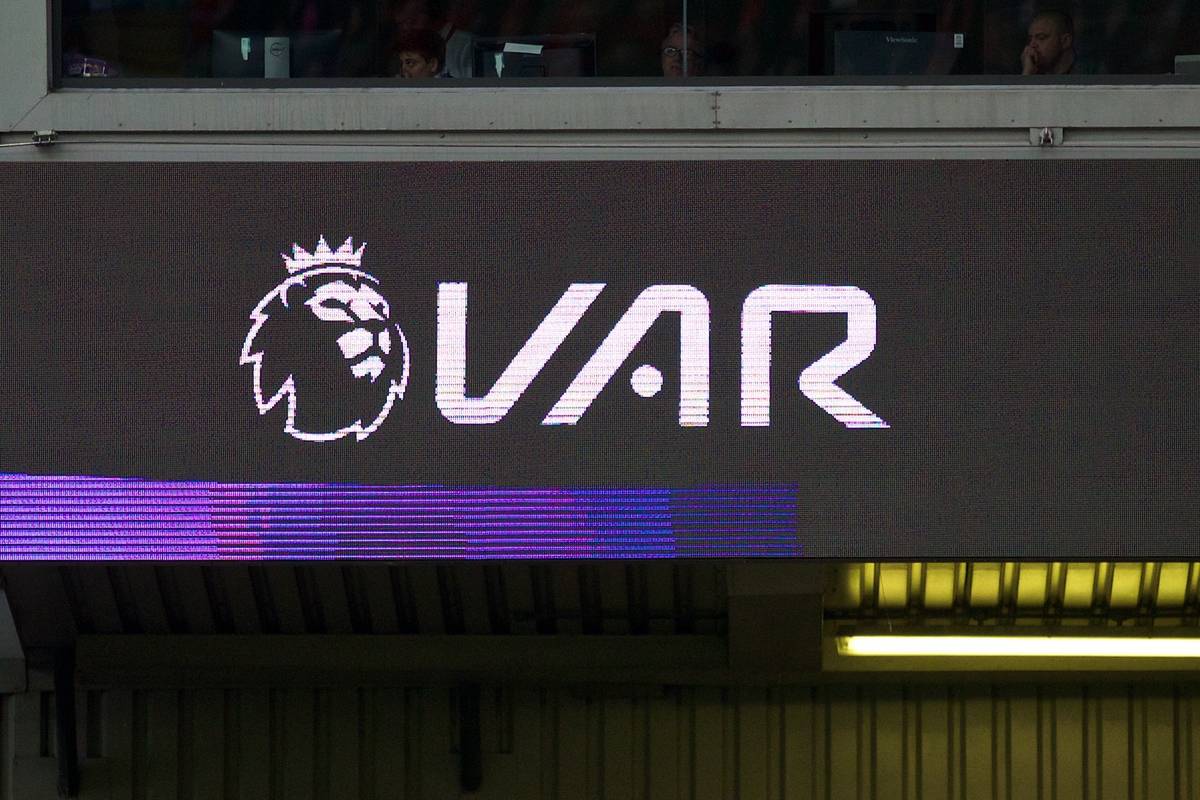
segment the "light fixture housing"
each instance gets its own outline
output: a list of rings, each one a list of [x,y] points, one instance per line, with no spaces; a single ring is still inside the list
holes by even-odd
[[[974,635],[953,634],[943,635],[922,633],[901,635],[891,634],[849,634],[835,636],[838,655],[850,657],[1006,657],[1061,658],[1200,658],[1200,636],[1158,635],[1114,635],[1106,636],[1061,634],[1045,635],[982,634]]]

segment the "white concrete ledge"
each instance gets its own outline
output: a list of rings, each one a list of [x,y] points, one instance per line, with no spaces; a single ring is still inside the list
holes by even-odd
[[[382,88],[302,89],[69,89],[47,94],[6,128],[11,131],[53,129],[62,132],[464,132],[739,131],[995,129],[1050,126],[1069,128],[1200,128],[1200,86],[1161,85],[1095,86],[1009,86],[861,87],[810,86],[469,88],[427,89]]]

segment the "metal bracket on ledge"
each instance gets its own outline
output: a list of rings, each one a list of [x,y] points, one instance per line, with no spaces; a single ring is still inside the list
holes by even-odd
[[[1030,139],[1030,144],[1034,146],[1049,147],[1061,145],[1063,141],[1063,127],[1054,127],[1046,126],[1039,128],[1034,127],[1029,129]]]

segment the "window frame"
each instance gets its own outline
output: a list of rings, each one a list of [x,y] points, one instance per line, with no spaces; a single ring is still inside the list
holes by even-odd
[[[1200,85],[1183,76],[1133,76],[1117,77],[1073,76],[1021,79],[1020,83],[993,83],[986,75],[967,80],[827,79],[737,79],[676,82],[639,80],[566,82],[474,82],[458,86],[442,80],[402,86],[394,79],[358,83],[295,81],[276,86],[267,81],[216,81],[209,85],[114,79],[101,85],[75,78],[54,89],[60,60],[54,35],[57,4],[50,0],[11,0],[0,4],[0,30],[28,31],[0,52],[0,132],[14,133],[50,129],[62,132],[286,133],[407,132],[646,132],[650,135],[694,131],[809,131],[970,131],[1043,127],[1162,130],[1200,129]]]

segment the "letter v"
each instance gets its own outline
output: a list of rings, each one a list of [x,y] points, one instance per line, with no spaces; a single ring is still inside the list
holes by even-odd
[[[574,283],[570,286],[509,364],[486,395],[470,398],[465,396],[466,368],[467,283],[440,283],[438,292],[437,355],[435,396],[437,406],[445,418],[456,424],[493,424],[503,418],[540,372],[604,288],[605,284]]]

